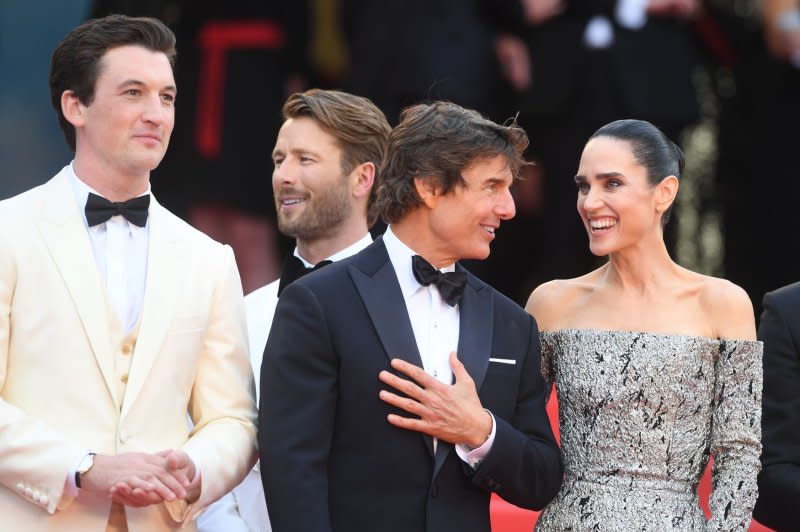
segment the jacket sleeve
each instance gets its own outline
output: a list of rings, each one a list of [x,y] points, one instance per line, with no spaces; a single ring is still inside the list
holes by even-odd
[[[279,300],[264,354],[261,370],[259,429],[259,444],[261,451],[261,473],[265,496],[269,506],[270,521],[274,530],[326,532],[331,530],[329,506],[327,463],[332,441],[337,401],[338,375],[337,357],[331,344],[326,318],[315,295],[304,286],[294,283],[283,291]]]
[[[183,449],[195,462],[202,476],[201,498],[188,507],[182,502],[166,503],[171,516],[179,522],[188,519],[233,488],[244,478],[257,460],[255,425],[256,415],[254,386],[248,352],[243,299],[240,280],[231,248],[226,246],[219,266],[217,285],[214,292],[210,321],[197,366],[188,408],[194,427]]]
[[[562,466],[559,448],[554,438],[545,407],[550,388],[541,376],[541,361],[538,331],[534,320],[528,316],[529,328],[528,350],[523,361],[522,372],[514,413],[511,419],[505,420],[496,415],[496,434],[492,449],[474,473],[473,482],[486,489],[497,493],[505,500],[523,508],[541,509],[554,497],[560,486],[562,478]]]
[[[9,364],[15,363],[11,358],[11,348],[13,340],[12,322],[13,304],[17,280],[17,265],[9,243],[4,240],[4,235],[0,231],[0,483],[29,502],[33,503],[51,514],[69,505],[73,498],[65,489],[68,474],[86,450],[40,420],[28,415],[21,409],[6,401],[4,391],[8,385],[7,381]],[[7,220],[0,220],[0,224],[8,223]]]
[[[797,322],[797,317],[791,318],[782,312],[781,297],[775,293],[765,295],[763,303],[764,309],[760,322],[758,336],[764,343],[764,354],[763,367],[764,383],[762,423],[762,435],[763,451],[761,458],[763,468],[758,478],[759,496],[753,515],[762,523],[778,530],[791,530],[800,529],[800,514],[793,507],[800,498],[800,393],[800,346],[790,324]],[[800,294],[799,285],[787,294]]]

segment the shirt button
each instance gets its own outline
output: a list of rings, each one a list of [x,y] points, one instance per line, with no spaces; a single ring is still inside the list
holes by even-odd
[[[438,322],[433,322],[433,328],[438,328]]]
[[[128,381],[128,375],[126,374],[124,375],[122,375],[120,379],[123,383],[127,383]]]

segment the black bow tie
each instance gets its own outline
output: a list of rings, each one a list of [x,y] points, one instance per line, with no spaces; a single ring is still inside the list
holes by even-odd
[[[332,263],[330,260],[324,260],[312,267],[306,267],[300,259],[293,255],[286,260],[283,266],[280,277],[278,292],[279,297],[284,288],[294,281],[309,273]]]
[[[150,195],[140,196],[124,202],[112,202],[102,197],[90,192],[87,201],[85,208],[85,213],[89,227],[91,227],[105,222],[115,215],[121,215],[131,223],[143,228],[146,224],[150,199]]]
[[[462,272],[450,272],[442,273],[419,255],[412,256],[412,270],[415,277],[420,284],[426,286],[433,284],[436,286],[442,298],[451,306],[455,306],[460,301],[467,281],[466,273]]]

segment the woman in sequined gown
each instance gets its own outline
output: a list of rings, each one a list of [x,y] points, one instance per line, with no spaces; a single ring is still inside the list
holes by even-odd
[[[547,282],[533,291],[527,306],[541,328],[543,375],[557,386],[565,477],[561,490],[541,515],[537,524],[538,531],[664,531],[747,530],[756,496],[760,449],[761,343],[757,342],[752,307],[746,292],[729,282],[689,271],[670,259],[662,232],[678,190],[684,160],[680,150],[649,122],[625,119],[601,127],[585,145],[576,178],[578,211],[587,231],[592,253],[609,258],[605,265],[579,278]],[[710,504],[711,518],[708,522],[698,503],[697,485],[711,455],[714,459]]]

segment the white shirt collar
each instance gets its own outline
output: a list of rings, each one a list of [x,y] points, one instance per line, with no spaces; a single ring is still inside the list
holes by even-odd
[[[71,183],[77,204],[79,208],[82,219],[84,221],[85,227],[89,228],[85,213],[85,208],[88,198],[89,193],[93,193],[99,196],[103,196],[78,177],[74,170],[74,160],[67,166],[67,173]],[[147,190],[138,196],[150,195],[151,189],[149,184]],[[129,223],[125,221],[133,230],[144,229]],[[149,225],[149,216],[148,223]]]
[[[372,237],[368,231],[362,238],[345,248],[324,259],[334,262],[344,259],[356,254],[368,246],[372,243]],[[296,246],[293,254],[307,267],[313,267],[314,265],[305,260],[299,253]]]
[[[418,254],[399,239],[389,225],[383,236],[383,241],[399,282],[404,299],[408,299],[418,290],[422,287],[413,274],[412,265],[412,257]],[[443,272],[451,272],[455,270],[455,262],[443,268],[438,269]]]

